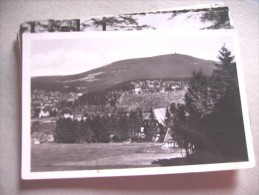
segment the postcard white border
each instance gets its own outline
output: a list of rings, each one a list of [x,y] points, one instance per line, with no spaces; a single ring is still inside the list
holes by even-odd
[[[199,30],[190,32],[184,31],[168,31],[159,30],[155,31],[126,31],[120,32],[118,31],[102,32],[91,31],[82,33],[83,32],[63,33],[39,33],[31,34],[27,33],[23,34],[23,42],[22,73],[22,164],[22,179],[47,179],[70,178],[104,177],[119,176],[155,175],[160,174],[174,174],[179,173],[202,172],[226,170],[234,170],[238,169],[251,168],[255,166],[255,162],[252,138],[250,129],[250,125],[244,79],[242,64],[241,64],[238,34],[235,30],[227,30],[199,31]],[[198,35],[197,36],[209,35],[213,36],[218,35],[229,35],[233,36],[238,75],[239,87],[241,96],[242,108],[248,154],[248,161],[212,164],[189,165],[179,166],[156,167],[146,168],[111,169],[99,170],[62,171],[40,172],[31,172],[31,151],[30,128],[30,123],[31,119],[30,116],[31,96],[30,92],[31,82],[30,65],[31,53],[31,44],[33,40],[62,39],[77,39],[101,36],[102,36],[104,32],[105,36],[119,36],[122,34],[130,33],[131,36],[136,36],[140,33],[145,33],[145,37],[154,34],[161,36],[168,34],[171,36],[183,35],[190,36]]]

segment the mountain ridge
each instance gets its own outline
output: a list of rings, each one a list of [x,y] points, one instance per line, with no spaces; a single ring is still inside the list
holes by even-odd
[[[90,90],[102,90],[113,86],[119,83],[131,80],[148,79],[167,79],[184,78],[191,77],[193,72],[202,69],[205,75],[211,75],[213,71],[215,61],[202,59],[183,54],[173,53],[175,54],[167,54],[150,57],[137,58],[131,59],[127,59],[114,62],[105,65],[82,73],[72,75],[60,76],[54,76],[32,77],[32,84],[37,85],[37,83],[43,83],[48,84],[53,83],[59,83],[60,86],[65,85],[71,85],[75,84],[82,87],[82,86],[86,87]]]

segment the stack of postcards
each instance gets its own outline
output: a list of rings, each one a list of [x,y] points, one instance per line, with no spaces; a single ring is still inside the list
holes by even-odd
[[[230,19],[229,8],[221,4],[173,9],[136,13],[80,19],[29,21],[21,25],[17,40],[17,47],[20,61],[22,105],[22,179],[38,179],[149,175],[229,170],[254,167],[254,158],[242,72],[237,35]]]

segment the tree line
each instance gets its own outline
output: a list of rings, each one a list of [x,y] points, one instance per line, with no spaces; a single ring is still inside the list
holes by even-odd
[[[212,154],[228,161],[240,161],[248,159],[247,153],[241,104],[236,65],[234,58],[229,50],[224,45],[219,52],[218,58],[220,63],[215,64],[215,69],[213,72],[212,76],[205,76],[201,70],[193,72],[192,78],[191,78],[188,90],[185,95],[185,104],[171,104],[169,111],[171,113],[166,122],[167,126],[172,129],[171,133],[173,137],[178,138],[186,152],[188,157],[190,147],[195,151],[202,153]]]
[[[117,101],[120,96],[120,92],[116,91],[113,91],[106,90],[102,91],[91,91],[80,96],[73,104],[73,106],[84,105],[108,105],[114,107],[116,106]]]
[[[165,130],[170,130],[171,135],[186,152],[187,157],[191,155],[190,148],[195,153],[209,154],[215,157],[219,157],[223,161],[242,161],[248,159],[247,152],[242,112],[236,65],[234,58],[231,53],[224,45],[219,51],[219,63],[215,64],[215,68],[211,76],[207,76],[203,74],[202,70],[194,71],[189,83],[189,87],[185,95],[185,104],[171,104],[167,110],[165,120],[165,127],[159,126],[151,108],[149,119],[145,120],[141,109],[136,110],[129,113],[121,113],[117,112],[113,113],[109,116],[106,114],[97,114],[93,117],[89,117],[85,120],[79,121],[61,118],[57,122],[57,126],[55,132],[55,141],[59,143],[97,142],[124,141],[128,139],[135,141],[153,141],[157,134],[165,135]],[[88,104],[98,104],[106,102],[108,97],[106,92],[102,94],[94,92],[87,95],[82,96],[81,103]],[[110,97],[118,98],[118,94],[110,93]]]
[[[156,137],[158,133],[163,134],[163,130],[162,126],[158,124],[156,120],[152,109],[150,109],[149,119],[143,119],[143,114],[141,109],[137,109],[136,111],[131,111],[128,113],[114,113],[110,115],[101,115],[89,116],[84,120],[79,121],[75,119],[66,118],[62,117],[58,119],[54,133],[55,142],[60,143],[96,143],[119,142],[130,140],[134,142],[141,142],[152,141]]]

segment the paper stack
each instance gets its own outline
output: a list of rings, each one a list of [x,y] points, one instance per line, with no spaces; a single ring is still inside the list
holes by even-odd
[[[104,16],[82,19],[83,18],[60,20],[51,19],[40,21],[29,21],[22,24],[17,39],[17,48],[20,59],[22,104],[22,179],[44,179],[143,175],[214,171],[254,167],[254,161],[242,69],[240,64],[237,35],[230,19],[229,8],[221,4],[210,5],[124,14],[117,16]]]

